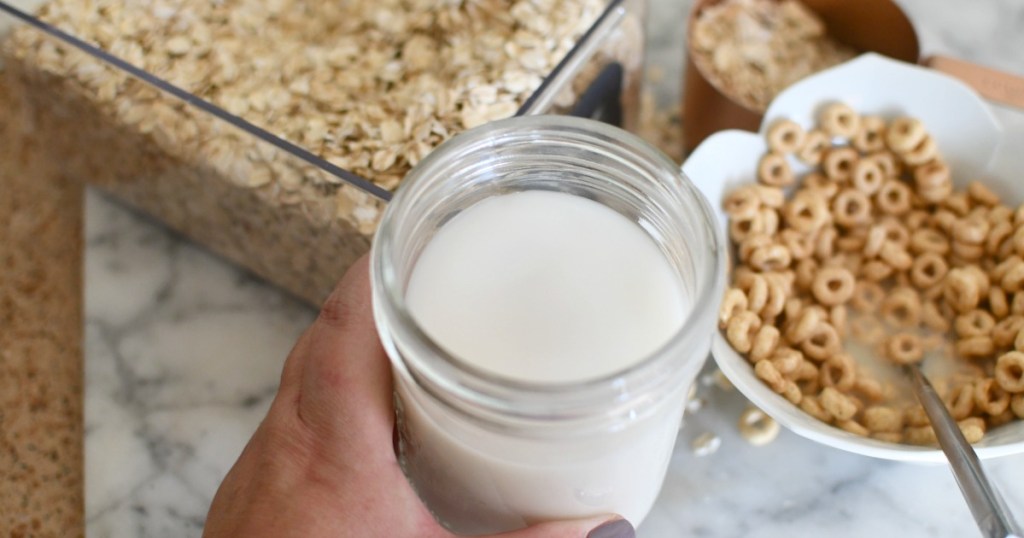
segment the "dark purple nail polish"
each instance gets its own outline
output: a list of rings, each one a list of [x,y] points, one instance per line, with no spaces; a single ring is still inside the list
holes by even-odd
[[[588,533],[586,538],[635,538],[636,534],[632,525],[626,519],[618,519],[612,521],[606,522],[595,528]]]

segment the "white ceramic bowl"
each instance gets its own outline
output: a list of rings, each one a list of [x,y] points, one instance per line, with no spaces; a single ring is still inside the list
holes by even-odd
[[[940,151],[952,168],[956,184],[962,188],[970,179],[981,178],[1012,207],[1024,201],[1024,133],[1005,134],[986,103],[972,90],[960,82],[931,70],[871,54],[865,54],[848,62],[805,79],[780,94],[768,108],[759,133],[734,130],[717,133],[703,142],[683,164],[683,171],[707,197],[716,210],[722,226],[726,227],[726,218],[720,207],[723,196],[739,185],[755,181],[757,161],[766,152],[765,131],[778,118],[788,118],[807,128],[813,126],[819,107],[842,100],[860,113],[888,116],[903,114],[921,119],[935,139]],[[819,421],[775,393],[756,378],[748,361],[730,347],[720,331],[713,338],[712,353],[720,369],[744,395],[783,425],[801,436],[847,451],[885,459],[916,462],[944,462],[946,457],[937,449],[888,443],[854,435]],[[982,459],[1024,452],[1024,421],[1018,421],[989,432],[975,448]],[[795,171],[804,172],[806,167],[791,159]]]

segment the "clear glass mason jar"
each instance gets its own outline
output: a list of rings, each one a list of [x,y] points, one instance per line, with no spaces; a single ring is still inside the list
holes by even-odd
[[[515,117],[468,131],[443,144],[415,167],[388,206],[379,227],[372,251],[373,304],[378,331],[394,368],[402,466],[413,485],[437,518],[455,532],[473,534],[513,530],[539,521],[619,513],[638,526],[649,511],[661,487],[677,435],[689,387],[708,354],[724,278],[724,242],[708,203],[675,164],[642,140],[620,129],[590,120],[561,116]],[[559,191],[596,200],[639,224],[658,245],[677,275],[691,309],[682,326],[657,352],[610,376],[580,383],[538,384],[514,381],[482,372],[450,355],[427,336],[410,315],[404,297],[416,259],[437,230],[460,211],[487,197],[530,189]]]

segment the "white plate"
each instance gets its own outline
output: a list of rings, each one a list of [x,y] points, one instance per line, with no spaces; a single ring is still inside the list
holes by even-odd
[[[800,81],[776,97],[767,110],[759,134],[735,130],[716,133],[703,142],[683,164],[683,171],[709,199],[724,229],[727,220],[720,207],[724,194],[743,184],[755,181],[757,161],[766,151],[765,134],[768,126],[778,118],[788,118],[807,128],[812,127],[820,107],[836,101],[846,102],[861,114],[908,115],[921,119],[937,142],[938,148],[953,170],[955,183],[962,188],[970,179],[981,178],[1012,207],[1024,201],[1024,182],[1019,180],[1024,168],[1024,133],[1005,134],[989,107],[975,92],[961,82],[931,70],[872,54],[864,55]],[[745,396],[787,428],[802,436],[836,448],[869,456],[892,460],[936,463],[946,461],[939,449],[887,443],[854,435],[817,420],[772,391],[757,378],[747,360],[735,352],[720,332],[713,337],[712,354],[722,371]],[[990,431],[975,447],[981,459],[1024,453],[1024,420]],[[807,169],[794,160],[790,160],[798,173]]]

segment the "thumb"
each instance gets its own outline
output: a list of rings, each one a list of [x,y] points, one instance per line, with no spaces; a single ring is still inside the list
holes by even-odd
[[[635,538],[636,534],[632,525],[626,520],[618,516],[611,517],[605,516],[578,520],[548,522],[535,525],[520,530],[492,536],[491,538]]]

